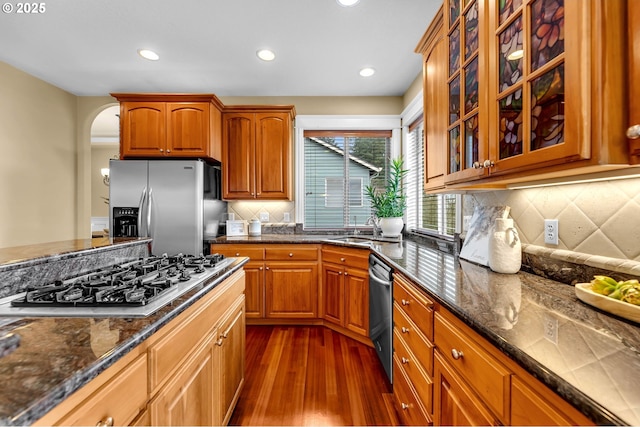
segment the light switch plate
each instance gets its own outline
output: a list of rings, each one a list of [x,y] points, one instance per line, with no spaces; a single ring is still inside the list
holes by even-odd
[[[261,212],[260,215],[260,221],[263,222],[268,222],[269,220],[269,213],[267,212]]]

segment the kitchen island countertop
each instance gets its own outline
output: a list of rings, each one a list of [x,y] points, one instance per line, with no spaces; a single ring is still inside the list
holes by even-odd
[[[373,242],[371,248],[397,270],[413,280],[433,298],[530,373],[598,424],[619,424],[640,425],[640,394],[637,386],[640,382],[640,328],[637,324],[600,311],[578,300],[572,286],[522,271],[516,274],[493,273],[489,268],[472,263],[436,249],[437,245],[427,245],[409,239],[396,243]],[[218,239],[216,243],[323,243],[338,236],[290,235],[264,235],[259,237],[242,236]],[[556,343],[545,337],[545,325],[547,321],[557,322]],[[333,240],[333,244],[351,245]]]

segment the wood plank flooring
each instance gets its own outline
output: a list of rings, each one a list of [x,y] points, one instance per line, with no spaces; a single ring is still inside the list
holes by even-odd
[[[392,405],[392,388],[373,349],[322,326],[247,326],[246,337],[246,380],[244,388],[230,421],[230,425],[264,426],[269,425],[289,426],[294,425],[398,425],[397,417]]]

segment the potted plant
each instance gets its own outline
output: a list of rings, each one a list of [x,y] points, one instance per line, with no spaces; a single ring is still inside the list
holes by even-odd
[[[396,237],[400,235],[404,224],[403,219],[404,211],[406,207],[406,196],[402,193],[401,182],[408,170],[403,169],[403,159],[399,157],[391,160],[389,175],[384,189],[376,189],[370,184],[365,187],[365,193],[370,200],[374,212],[374,216],[379,219],[380,226],[383,236],[388,237]]]

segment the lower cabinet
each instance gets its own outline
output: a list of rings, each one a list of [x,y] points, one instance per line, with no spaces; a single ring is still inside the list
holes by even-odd
[[[189,425],[194,426],[215,425],[220,418],[219,411],[215,403],[220,397],[214,394],[219,387],[217,383],[219,379],[214,373],[215,368],[219,366],[219,352],[215,344],[215,335],[212,334],[191,357],[187,364],[181,368],[165,386],[160,390],[155,398],[150,403],[151,421],[153,425],[168,426]],[[201,402],[213,402],[208,405]]]
[[[433,303],[419,285],[413,283],[403,275],[395,274],[394,281],[394,398],[396,408],[403,425],[422,425],[429,424],[457,426],[488,425],[595,425],[589,419],[562,398],[531,375],[443,306]]]
[[[300,262],[290,261],[288,262],[266,262],[265,267],[266,307],[266,318],[276,318],[313,319],[318,318],[318,262]]]
[[[244,383],[245,320],[244,309],[245,273],[241,270],[235,273],[133,350],[118,361],[39,420],[33,425],[148,425],[169,426],[222,425],[228,422]]]
[[[473,392],[461,377],[448,364],[437,350],[435,356],[435,386],[434,419],[435,425],[460,426],[475,426],[498,425],[501,423],[496,420],[482,402]]]

